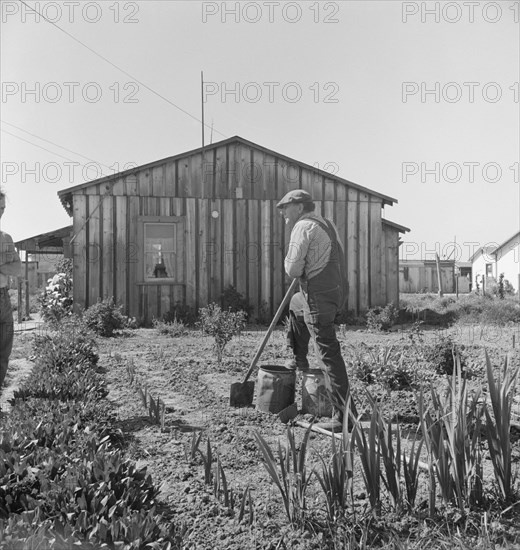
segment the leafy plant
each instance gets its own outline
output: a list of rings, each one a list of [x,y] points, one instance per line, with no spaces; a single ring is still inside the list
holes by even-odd
[[[376,307],[368,310],[366,316],[366,322],[368,330],[377,332],[384,331],[388,331],[395,323],[398,317],[398,312],[393,304],[388,304],[384,307]]]
[[[378,409],[373,409],[367,438],[364,431],[358,423],[354,425],[352,433],[356,446],[358,450],[363,471],[363,478],[373,513],[378,516],[381,511],[381,485],[380,481],[381,473],[381,452],[378,440],[379,436],[380,421]]]
[[[86,326],[92,330],[97,334],[104,337],[109,337],[113,335],[115,331],[125,328],[127,324],[127,319],[122,313],[122,306],[116,306],[112,297],[110,297],[96,303],[83,312],[83,320]]]
[[[96,393],[87,389],[74,395],[69,388],[69,399],[61,402],[45,399],[15,400],[11,414],[3,420],[0,435],[0,519],[1,545],[10,548],[86,548],[114,547],[171,549],[175,539],[173,527],[168,530],[163,527],[161,517],[155,513],[156,499],[159,491],[144,468],[139,469],[119,450],[113,448],[111,434],[101,435],[105,431],[104,408]],[[41,378],[52,379],[58,387],[66,388],[71,371],[78,372],[84,377],[94,370],[81,363],[71,367],[64,365],[55,370],[50,362],[39,365],[44,371],[30,374],[38,377],[38,384],[45,382]]]
[[[214,492],[214,496],[219,500],[223,500],[224,505],[232,510],[234,509],[235,501],[233,490],[229,488],[226,476],[219,456],[218,454],[213,478]]]
[[[332,524],[346,511],[348,503],[348,496],[352,501],[354,458],[354,447],[348,432],[342,436],[338,449],[336,446],[336,438],[332,436],[332,445],[330,461],[326,462],[321,455],[320,458],[322,464],[321,473],[316,472],[316,476],[324,492],[326,499],[328,521]]]
[[[248,512],[247,517],[247,524],[252,525],[254,521],[254,511],[252,503],[251,495],[251,491],[249,486],[247,486],[243,494],[241,501],[238,518],[238,522],[241,523],[246,516],[246,507]]]
[[[206,455],[199,449],[198,451],[202,459],[204,466],[204,477],[206,485],[211,485],[213,481],[213,473],[212,469],[213,457],[213,452],[211,446],[210,438],[208,436],[206,447]]]
[[[513,369],[509,366],[507,355],[504,361],[501,377],[495,380],[490,359],[486,350],[486,366],[488,386],[492,409],[492,415],[488,407],[485,408],[486,424],[486,431],[491,459],[493,464],[494,473],[501,495],[507,501],[511,501],[513,494],[512,455],[512,448],[510,436],[512,403],[516,382],[520,368]]]
[[[72,315],[73,305],[73,287],[72,274],[68,271],[58,273],[48,280],[47,285],[38,299],[41,313],[43,320],[53,326],[57,325],[65,318]]]
[[[243,311],[246,315],[246,321],[251,314],[253,310],[253,306],[248,303],[246,298],[239,292],[236,289],[233,285],[229,285],[222,293],[220,299],[221,305],[223,310],[229,310],[233,312],[238,312]]]
[[[127,364],[126,367],[129,379],[129,384],[132,385],[136,379],[136,370],[135,365],[133,359],[130,359]]]
[[[416,433],[409,452],[408,458],[405,452],[402,456],[403,473],[404,477],[406,494],[406,502],[409,512],[413,509],[415,502],[419,485],[419,481],[420,469],[419,470],[421,452],[424,441],[423,439],[418,439],[418,435]],[[398,436],[400,439],[400,431]]]
[[[465,368],[464,346],[458,345],[454,342],[451,336],[447,335],[439,334],[433,344],[423,346],[423,356],[425,360],[429,362],[438,374],[446,374],[450,376],[454,373],[455,355],[459,357],[460,366],[463,372]]]
[[[311,429],[307,428],[299,450],[296,447],[293,430],[288,426],[286,448],[284,453],[281,446],[280,440],[278,440],[278,454],[280,473],[278,473],[277,462],[269,445],[259,432],[255,431],[254,434],[259,448],[263,456],[265,468],[278,489],[282,498],[286,514],[289,520],[293,525],[303,528],[308,523],[306,499],[306,494],[313,471],[308,474],[305,463],[307,451],[307,447]]]
[[[196,325],[198,319],[197,312],[193,307],[186,305],[177,302],[170,311],[164,314],[162,318],[162,322],[167,323],[172,323],[176,321],[183,324],[186,327],[191,327]]]
[[[75,367],[87,368],[96,366],[99,359],[97,351],[97,345],[93,336],[76,316],[72,316],[66,320],[62,320],[60,330],[35,335],[33,342],[33,358],[36,363],[42,366],[47,366],[58,372]]]
[[[182,336],[187,334],[187,330],[183,322],[174,317],[173,321],[166,322],[154,318],[152,321],[152,324],[159,334],[168,336],[172,337],[177,337]]]
[[[201,440],[203,431],[193,431],[191,441],[190,450],[189,455],[186,448],[185,451],[185,455],[187,460],[194,461],[196,456],[199,451],[199,447]]]
[[[142,404],[145,409],[148,409],[148,389],[147,385],[144,385],[138,384],[138,392],[141,399]]]
[[[224,348],[233,337],[239,335],[245,327],[245,321],[246,315],[244,311],[238,311],[222,310],[216,303],[210,303],[207,307],[199,309],[200,317],[200,327],[204,333],[214,337],[218,364],[221,364]]]
[[[481,428],[484,411],[479,401],[479,392],[470,396],[466,380],[462,378],[460,361],[457,355],[455,362],[455,369],[444,399],[433,386],[431,390],[433,417],[428,410],[421,414],[425,443],[435,460],[434,469],[444,502],[457,505],[461,514],[469,504],[481,503],[483,499],[482,484]]]
[[[378,439],[384,470],[381,474],[382,479],[388,493],[392,507],[397,511],[401,508],[402,501],[401,479],[402,471],[401,437],[398,425],[395,430],[396,445],[394,450],[393,439],[394,431],[392,428],[392,422],[385,423],[379,411],[376,403],[372,400],[372,408],[376,411],[379,422]]]
[[[148,408],[149,416],[153,423],[157,424],[161,427],[161,431],[164,432],[165,426],[165,413],[166,407],[164,403],[160,398],[154,399],[150,392],[149,397]]]

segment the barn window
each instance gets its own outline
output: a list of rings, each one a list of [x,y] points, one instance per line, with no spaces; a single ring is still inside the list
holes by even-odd
[[[175,266],[176,262],[175,255],[176,227],[176,223],[144,223],[144,279],[147,281],[153,281],[159,279],[175,279]]]
[[[492,277],[493,275],[492,265],[491,263],[487,263],[486,266],[486,277]]]

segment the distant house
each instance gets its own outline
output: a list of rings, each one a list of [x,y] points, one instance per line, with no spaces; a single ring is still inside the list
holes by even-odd
[[[154,317],[159,318],[177,304],[198,308],[219,299],[224,289],[232,284],[254,308],[254,314],[273,315],[289,285],[283,265],[289,234],[276,207],[277,201],[290,190],[300,188],[309,191],[315,200],[318,212],[334,220],[345,245],[346,268],[349,280],[348,308],[357,311],[398,301],[399,235],[409,229],[382,218],[382,209],[395,203],[394,199],[236,136],[217,143],[59,191],[58,195],[64,207],[73,220],[72,252],[74,264],[74,300],[76,308],[88,307],[99,299],[110,297],[123,306],[126,313],[148,322]]]
[[[471,257],[472,269],[474,283],[477,282],[481,288],[483,283],[486,288],[497,282],[500,274],[504,273],[504,278],[509,281],[517,293],[520,287],[520,230],[511,237],[498,246],[487,246],[479,248]]]
[[[437,293],[439,290],[437,270],[437,265],[435,260],[400,260],[399,269],[399,290],[403,293]],[[471,266],[464,262],[456,262],[452,260],[440,260],[440,270],[442,290],[445,293],[466,293],[470,291],[471,276],[467,277],[471,272]]]
[[[37,235],[15,242],[15,246],[19,252],[23,252],[22,273],[22,278],[28,281],[30,294],[34,294],[36,290],[47,284],[47,279],[54,275],[56,263],[61,259],[70,255],[69,242],[72,236],[72,226],[68,226],[49,232]]]

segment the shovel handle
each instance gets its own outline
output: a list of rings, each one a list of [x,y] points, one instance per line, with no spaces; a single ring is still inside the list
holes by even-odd
[[[296,287],[299,279],[293,279],[278,309],[275,314],[273,319],[256,353],[244,378],[243,383],[245,384],[248,380],[256,365],[267,342],[279,319],[283,311],[290,299],[293,291]]]

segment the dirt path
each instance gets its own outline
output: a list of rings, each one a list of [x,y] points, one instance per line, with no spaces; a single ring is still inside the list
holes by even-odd
[[[33,366],[33,363],[27,359],[23,358],[19,358],[10,361],[9,363],[7,376],[0,397],[0,411],[7,413],[11,410],[11,405],[7,402],[12,399],[14,391],[18,389],[23,379],[28,376]]]

